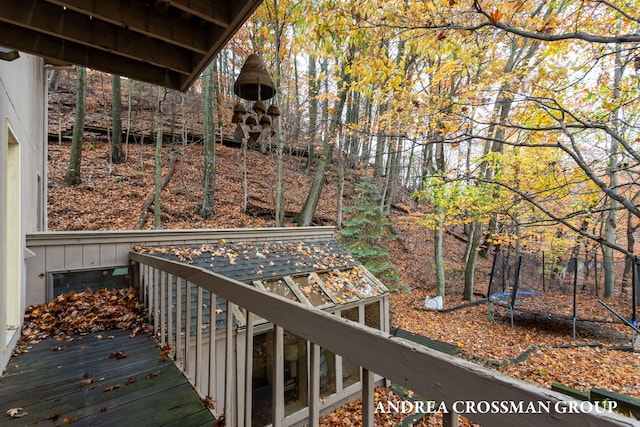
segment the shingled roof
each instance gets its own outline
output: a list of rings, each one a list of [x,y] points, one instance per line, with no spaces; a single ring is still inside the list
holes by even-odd
[[[134,251],[197,266],[305,304],[321,308],[328,308],[343,304],[380,296],[388,292],[387,288],[367,271],[365,267],[333,238],[303,240],[226,242],[222,238],[219,242],[194,245],[136,246]],[[224,305],[217,300],[218,311],[217,328],[223,327],[223,317],[219,311]]]

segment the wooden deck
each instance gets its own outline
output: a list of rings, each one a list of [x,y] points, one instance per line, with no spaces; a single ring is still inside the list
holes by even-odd
[[[177,425],[184,426],[214,426],[214,418],[184,376],[167,357],[161,356],[159,347],[151,337],[145,335],[129,338],[130,331],[116,330],[74,337],[73,341],[57,341],[51,338],[32,346],[28,353],[12,358],[4,375],[0,380],[0,426],[24,426],[28,425],[49,426],[71,425],[78,426],[110,426],[135,425],[162,426]],[[20,418],[12,418],[4,413],[11,408],[20,408],[28,414]]]

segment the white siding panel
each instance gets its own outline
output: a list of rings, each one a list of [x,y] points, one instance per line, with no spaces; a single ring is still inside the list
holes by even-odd
[[[46,262],[45,260],[46,270],[48,271],[65,270],[65,246],[50,246],[46,248]]]
[[[99,245],[100,249],[100,255],[99,261],[101,266],[107,266],[114,265],[117,258],[116,248],[116,244],[112,243],[108,243]]]
[[[64,248],[64,270],[82,268],[83,258],[83,245],[71,245]]]
[[[82,245],[82,264],[83,268],[95,268],[100,266],[100,248],[99,244],[89,244],[85,245]]]

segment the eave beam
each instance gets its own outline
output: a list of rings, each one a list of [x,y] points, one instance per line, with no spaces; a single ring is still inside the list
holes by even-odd
[[[100,0],[46,0],[49,2],[75,11],[143,34],[203,54],[208,54],[213,35],[216,31],[215,26],[207,25],[198,25],[183,19],[169,16],[153,8],[147,7],[144,1],[136,0],[112,0],[108,1]]]
[[[171,71],[140,61],[134,60],[69,41],[62,41],[58,38],[10,24],[3,24],[3,30],[7,32],[3,37],[3,42],[18,50],[40,56],[53,58],[73,64],[91,67],[115,74],[127,76],[134,79],[178,90],[184,90],[186,78],[183,74]]]
[[[116,52],[120,55],[135,60],[140,60],[151,64],[168,68],[173,71],[188,75],[192,72],[193,66],[201,60],[202,54],[194,58],[190,52],[176,46],[144,36],[138,33],[91,18],[73,11],[44,2],[36,2],[25,8],[20,2],[11,0],[0,0],[0,7],[3,11],[0,20],[15,25],[90,47],[108,52]]]

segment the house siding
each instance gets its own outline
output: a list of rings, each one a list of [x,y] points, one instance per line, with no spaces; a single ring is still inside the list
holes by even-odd
[[[10,62],[0,61],[0,219],[0,259],[2,263],[0,278],[0,370],[5,368],[19,333],[13,334],[7,331],[7,323],[21,322],[21,317],[26,305],[26,259],[33,255],[26,247],[26,233],[44,229],[46,198],[45,136],[46,106],[46,91],[44,66],[41,58],[21,53],[19,58]],[[17,178],[9,178],[9,168],[18,172]],[[7,198],[11,192],[15,195],[9,203]],[[17,160],[18,165],[10,165],[12,160]]]

